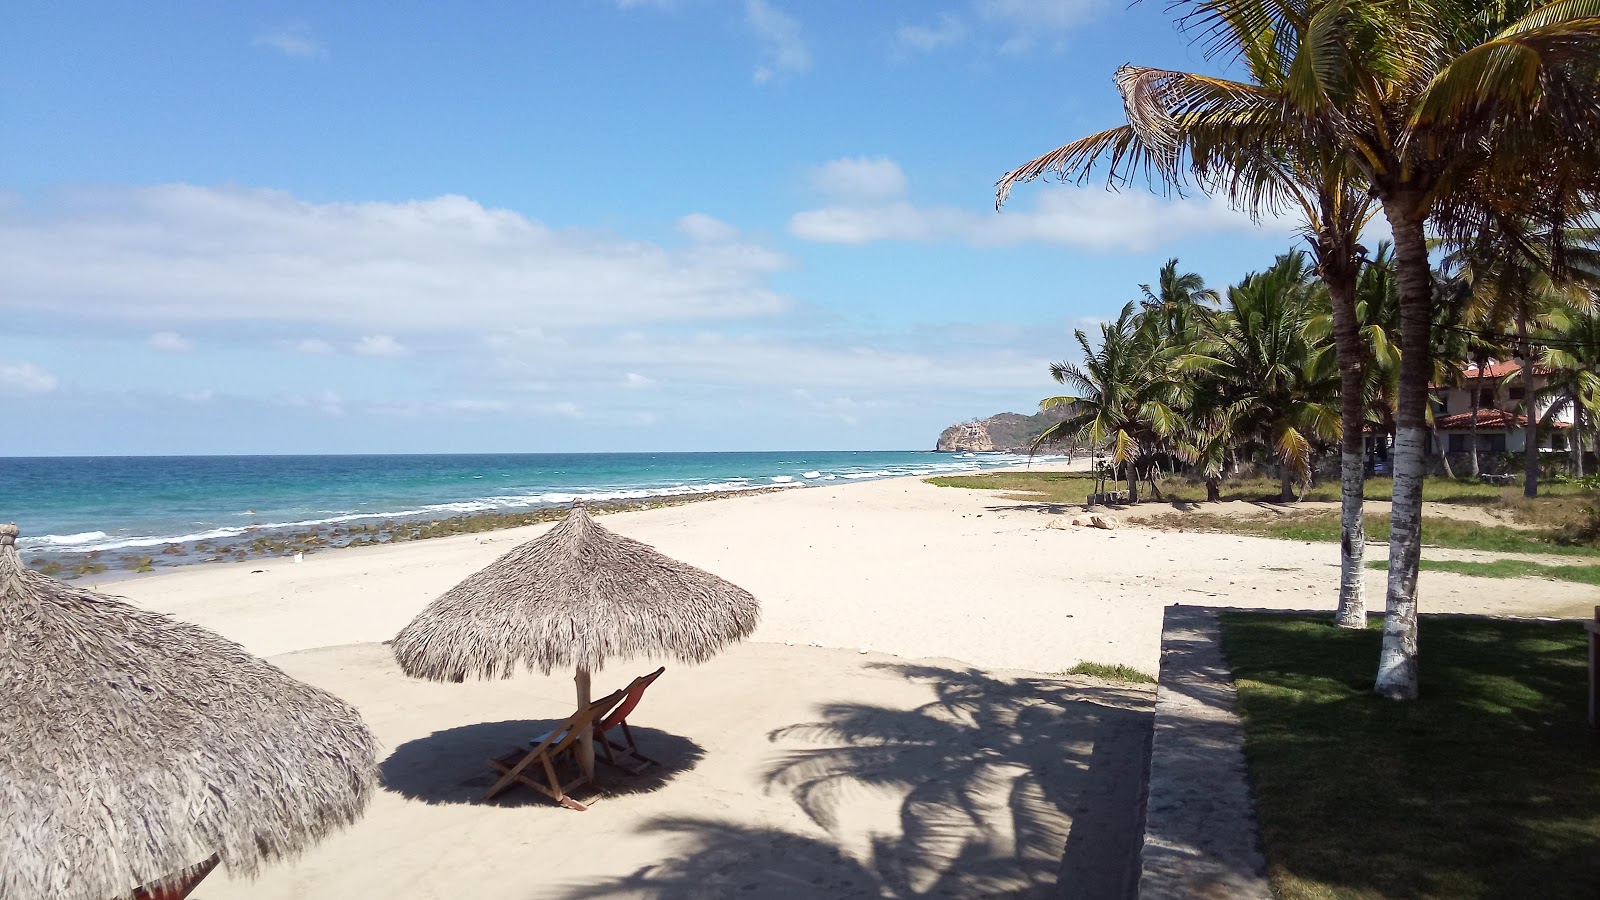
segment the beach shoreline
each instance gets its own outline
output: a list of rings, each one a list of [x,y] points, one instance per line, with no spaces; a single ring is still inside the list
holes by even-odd
[[[575,474],[556,468],[544,470],[552,480],[568,479],[566,492],[535,489],[531,494],[460,500],[459,487],[439,486],[445,494],[396,503],[390,511],[347,511],[297,522],[292,515],[277,522],[259,519],[240,525],[192,522],[186,532],[115,534],[112,522],[89,517],[101,529],[72,534],[40,534],[28,512],[27,489],[10,515],[24,521],[23,556],[30,568],[66,580],[98,575],[100,580],[141,576],[190,565],[271,560],[340,549],[498,530],[552,521],[576,498],[601,512],[633,511],[784,490],[854,484],[887,478],[1004,470],[1015,467],[1014,454],[937,454],[945,459],[905,463],[904,456],[934,455],[936,450],[887,454],[895,461],[884,461],[880,452],[827,451],[835,465],[809,471],[802,462],[819,462],[818,454],[756,454],[752,456],[795,456],[790,460],[766,460],[773,467],[787,466],[794,474],[767,474],[755,479],[717,466],[719,473],[670,484],[655,477],[654,485],[618,488],[616,471],[594,474],[600,481],[571,481]],[[723,454],[632,454],[653,464],[665,457],[718,458]],[[577,455],[561,458],[611,460],[618,454]],[[226,458],[196,457],[196,465],[215,465]],[[865,454],[867,463],[838,467],[839,457],[853,464]],[[540,454],[512,458],[545,463]],[[1059,457],[1045,457],[1033,466],[1059,461]],[[255,508],[232,516],[257,516]],[[45,487],[35,475],[34,493]],[[191,506],[198,501],[192,495],[182,502]],[[494,457],[481,463],[494,470]],[[85,502],[104,503],[103,499],[91,496]]]
[[[1339,546],[1217,533],[1179,533],[1127,524],[1118,529],[1062,528],[1060,511],[989,491],[937,487],[909,477],[760,494],[605,515],[604,526],[745,587],[763,603],[762,621],[751,641],[864,650],[908,658],[943,658],[975,665],[1057,673],[1083,661],[1127,665],[1149,674],[1158,667],[1161,610],[1170,604],[1286,609],[1334,609]],[[551,526],[546,524],[319,553],[298,564],[287,558],[183,567],[136,580],[86,579],[78,583],[127,596],[138,604],[210,627],[263,656],[321,647],[388,640],[426,604],[499,556]],[[1527,591],[1483,591],[1481,579],[1430,571],[1423,584],[1429,610],[1544,616],[1593,596],[1584,585],[1548,583],[1529,601]],[[1368,571],[1368,597],[1382,597],[1385,573]]]

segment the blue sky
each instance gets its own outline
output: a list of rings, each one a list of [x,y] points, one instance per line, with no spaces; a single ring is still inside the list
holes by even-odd
[[[1260,225],[1210,199],[1039,183],[1020,188],[1002,214],[992,211],[994,179],[1013,166],[1122,117],[1111,75],[1120,63],[1214,69],[1157,4],[1067,0],[854,3],[786,0],[579,0],[533,4],[35,4],[10,11],[0,42],[0,408],[0,455],[67,454],[925,448],[945,424],[1004,410],[1028,411],[1053,389],[1046,366],[1069,352],[1071,331],[1114,313],[1172,255],[1216,284],[1234,280],[1295,242],[1291,222]]]

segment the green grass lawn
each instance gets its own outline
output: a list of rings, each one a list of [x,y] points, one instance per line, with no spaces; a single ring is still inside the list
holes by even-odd
[[[1222,614],[1223,644],[1238,686],[1248,758],[1273,888],[1284,898],[1518,898],[1595,897],[1600,888],[1600,738],[1586,723],[1586,637],[1578,624],[1425,617],[1420,624],[1422,698],[1409,704],[1383,700],[1371,693],[1380,639],[1380,630],[1345,631],[1313,618],[1229,612]]]
[[[1590,544],[1569,542],[1568,533],[1561,529],[1527,529],[1484,525],[1440,516],[1424,516],[1423,543],[1430,546],[1491,552],[1588,556],[1600,556],[1600,548]],[[1304,541],[1338,542],[1340,533],[1340,516],[1334,511],[1310,511],[1247,518],[1201,513],[1191,513],[1160,522],[1161,526],[1180,531],[1211,531]],[[1385,543],[1389,538],[1390,517],[1382,514],[1367,514],[1364,524],[1367,540]]]
[[[1600,585],[1600,565],[1546,565],[1531,561],[1507,559],[1482,562],[1422,559],[1420,563],[1420,569],[1450,572],[1472,576],[1496,578],[1513,578],[1534,577],[1594,585]],[[1369,568],[1387,570],[1389,565],[1385,559],[1368,563]]]

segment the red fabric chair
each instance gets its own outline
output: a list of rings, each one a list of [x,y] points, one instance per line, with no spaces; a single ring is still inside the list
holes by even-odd
[[[664,673],[665,667],[660,667],[655,672],[636,678],[625,690],[625,696],[621,703],[605,717],[595,723],[595,741],[600,752],[600,760],[627,773],[638,775],[650,766],[658,763],[640,752],[627,722],[628,717],[638,704],[647,688]],[[609,737],[609,732],[618,728],[622,731],[623,743],[615,743]]]

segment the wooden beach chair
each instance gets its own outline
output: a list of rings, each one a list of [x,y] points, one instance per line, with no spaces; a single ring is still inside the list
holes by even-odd
[[[656,762],[639,751],[627,722],[628,717],[638,704],[647,688],[665,672],[662,666],[652,673],[637,678],[624,690],[625,698],[613,711],[595,724],[595,740],[599,749],[601,761],[630,774],[637,775]],[[624,743],[615,743],[609,737],[609,732],[620,727]]]
[[[575,712],[550,733],[539,738],[531,751],[516,750],[488,762],[501,776],[485,794],[485,801],[519,783],[534,789],[573,810],[584,811],[587,807],[567,795],[571,790],[590,782],[590,777],[580,767],[574,780],[563,783],[557,775],[556,765],[563,756],[573,755],[580,737],[600,718],[617,706],[625,696],[626,690],[619,690]],[[539,768],[533,772],[527,771],[536,764]]]

